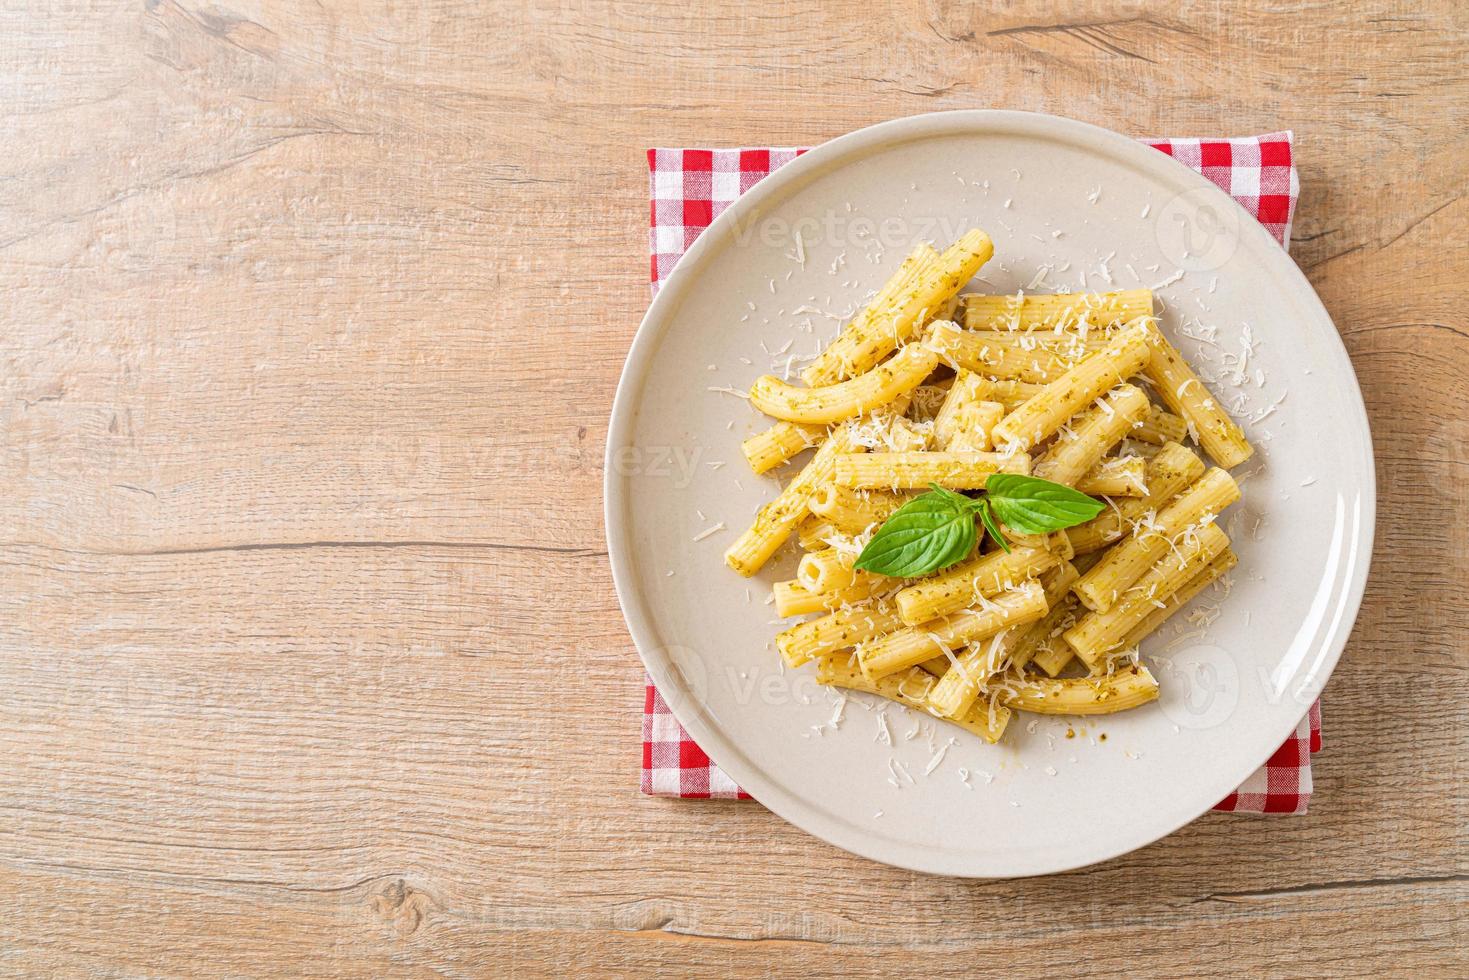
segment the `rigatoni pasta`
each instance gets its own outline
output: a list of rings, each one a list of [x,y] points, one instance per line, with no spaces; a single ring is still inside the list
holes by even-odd
[[[866,373],[837,384],[820,388],[799,388],[769,374],[757,379],[748,394],[753,405],[773,417],[787,421],[807,424],[830,423],[850,418],[892,401],[900,395],[910,392],[931,374],[939,359],[939,354],[924,344],[917,343],[906,346],[890,360]]]
[[[916,582],[898,591],[895,600],[901,617],[907,625],[916,626],[960,610],[1005,591],[1036,576],[1065,560],[1047,548],[1017,547],[1010,551],[997,550]]]
[[[879,524],[915,495],[911,492],[893,492],[877,490],[858,491],[832,483],[818,488],[811,496],[809,507],[813,514],[828,521],[848,534],[859,534],[875,524]]]
[[[1024,451],[1049,437],[1078,412],[1100,397],[1111,388],[1135,374],[1149,363],[1150,351],[1147,335],[1140,329],[1129,328],[1120,333],[1106,346],[1067,371],[1003,419],[995,429],[994,436],[997,441]]]
[[[1180,442],[1186,438],[1188,431],[1187,423],[1181,416],[1175,415],[1158,406],[1152,405],[1148,415],[1128,433],[1129,438],[1160,446],[1170,442]]]
[[[1160,605],[1156,607],[1124,636],[1119,645],[1124,648],[1134,647],[1164,624],[1172,615],[1187,604],[1205,588],[1214,583],[1238,564],[1238,557],[1231,548],[1227,547],[1204,568]]]
[[[964,325],[971,330],[987,330],[1021,332],[1067,328],[1074,332],[1082,325],[1103,327],[1119,322],[1129,322],[1152,314],[1153,299],[1150,289],[1133,289],[1108,293],[1032,294],[994,296],[973,294],[963,297]]]
[[[1094,496],[1119,497],[1141,497],[1147,495],[1146,470],[1146,461],[1141,455],[1103,459],[1076,481],[1075,487],[1083,493]]]
[[[988,401],[978,401],[966,405],[961,408],[955,430],[949,439],[946,448],[957,451],[990,451],[993,447],[993,429],[1004,416],[1005,410],[1003,403]]]
[[[725,553],[728,566],[747,577],[760,571],[793,536],[805,552],[787,579],[773,582],[770,600],[780,617],[811,616],[777,633],[774,645],[787,668],[814,663],[819,683],[878,696],[946,720],[993,743],[1002,736],[1013,713],[1094,715],[1135,708],[1158,698],[1158,681],[1138,660],[1136,645],[1239,562],[1219,517],[1240,495],[1227,469],[1250,456],[1250,444],[1159,329],[1150,291],[992,296],[960,292],[994,250],[988,236],[976,229],[942,251],[922,245],[909,254],[862,311],[799,373],[804,386],[770,375],[754,380],[749,401],[777,421],[740,444],[751,469],[763,474],[811,450],[813,455]],[[985,526],[943,525],[959,535],[942,564],[869,565],[863,556],[878,547],[908,548],[902,526],[947,493]],[[1001,511],[1000,485],[1034,477],[1088,507],[1060,524],[1031,526],[1023,511]],[[1212,470],[1184,443],[1193,438],[1219,467]]]
[[[1146,395],[1141,389],[1129,384],[1122,384],[1103,395],[1073,419],[1058,436],[1051,447],[1035,461],[1031,472],[1037,477],[1073,486],[1099,463],[1108,450],[1117,444],[1147,413],[1149,403]]]
[[[1134,527],[1149,513],[1154,513],[1168,503],[1176,494],[1203,474],[1205,467],[1196,454],[1181,445],[1170,443],[1147,463],[1144,475],[1146,492],[1139,498],[1113,502],[1113,507],[1090,522],[1063,531],[1077,554],[1092,553],[1121,538],[1126,531]]]
[[[930,692],[937,681],[935,676],[917,666],[873,680],[839,657],[826,657],[819,663],[817,675],[819,682],[826,685],[872,693],[917,709],[924,709]],[[1011,716],[1009,708],[1000,705],[994,712],[984,708],[973,708],[957,716],[945,719],[992,743],[997,742],[1003,733]]]
[[[1159,693],[1158,683],[1145,666],[1129,665],[1113,673],[1068,679],[1052,678],[1029,678],[1017,685],[1009,695],[1008,703],[1021,710],[1041,714],[1082,715],[1106,714],[1133,708],[1156,699]]]
[[[954,614],[913,627],[905,627],[864,641],[858,648],[858,660],[864,674],[876,678],[919,663],[945,651],[993,635],[1003,629],[1035,621],[1043,616],[1047,609],[1043,588],[1031,581]]]
[[[1030,457],[1024,453],[1008,454],[985,452],[910,452],[894,453],[880,452],[838,455],[833,458],[833,479],[839,486],[857,489],[884,489],[894,491],[920,488],[934,484],[953,489],[982,489],[991,475],[1002,472],[1024,474],[1030,471]]]
[[[927,698],[930,711],[945,717],[956,717],[967,711],[979,695],[981,687],[991,676],[1004,670],[1022,645],[1033,641],[1034,634],[1047,630],[1048,614],[1029,626],[1008,629],[987,642],[971,643],[942,676]],[[1069,562],[1061,561],[1041,576],[1040,581],[1045,599],[1052,609],[1063,599],[1078,576],[1077,570]]]
[[[1110,550],[1072,588],[1082,603],[1095,612],[1106,612],[1124,591],[1170,550],[1178,551],[1179,541],[1197,533],[1239,497],[1240,491],[1235,481],[1222,469],[1215,468],[1209,471],[1165,508],[1147,525],[1139,525],[1128,539]]]
[[[827,430],[825,426],[806,425],[785,421],[779,421],[767,429],[744,440],[741,445],[741,449],[752,471],[758,474],[765,473],[810,448],[819,444],[825,437]]]
[[[964,411],[971,406],[984,401],[982,392],[986,380],[979,375],[961,370],[954,378],[933,421],[933,434],[936,445],[940,448],[947,448],[950,442],[961,429]]]
[[[1064,634],[1065,639],[1089,667],[1098,667],[1102,657],[1120,647],[1122,639],[1156,608],[1186,584],[1228,546],[1228,538],[1216,524],[1209,524],[1175,550],[1167,553],[1103,612],[1089,612]]]
[[[976,229],[967,233],[946,251],[914,273],[880,312],[864,323],[855,322],[802,373],[803,380],[814,389],[867,373],[915,332],[929,313],[936,312],[954,296],[993,254],[993,245],[988,235]]]
[[[782,617],[790,617],[825,611],[835,611],[855,604],[896,586],[897,582],[884,576],[857,570],[850,584],[842,588],[826,591],[813,590],[796,580],[778,581],[772,587],[776,614]]]
[[[725,561],[732,569],[747,577],[756,573],[785,541],[796,527],[809,513],[809,497],[816,487],[833,479],[837,458],[861,452],[862,448],[855,440],[850,425],[833,432],[798,476],[792,480],[775,500],[760,509],[751,527],[735,541],[725,553]]]
[[[829,385],[864,372],[867,368],[855,369],[854,359],[866,338],[885,332],[896,333],[894,322],[900,314],[899,298],[904,296],[912,283],[925,277],[939,257],[938,251],[925,242],[915,248],[872,299],[842,332],[801,374],[805,383],[813,387]]]
[[[987,338],[965,331],[959,334],[943,336],[946,342],[939,352],[944,363],[956,369],[996,379],[1043,384],[1058,380],[1077,363],[1075,359],[1059,352],[1041,347],[1027,347],[1020,343]]]
[[[1249,458],[1255,452],[1238,425],[1233,421],[1175,348],[1165,339],[1155,323],[1149,322],[1145,325],[1146,337],[1150,353],[1145,372],[1166,404],[1186,420],[1201,445],[1217,464],[1227,469],[1235,467]]]
[[[849,649],[860,643],[890,634],[903,625],[892,606],[882,602],[872,602],[838,610],[817,619],[794,626],[777,635],[776,646],[788,665],[794,667],[799,666],[814,658]]]
[[[855,554],[845,554],[835,547],[811,552],[801,558],[797,571],[797,581],[812,591],[825,592],[846,588],[852,584],[857,573],[852,567]]]

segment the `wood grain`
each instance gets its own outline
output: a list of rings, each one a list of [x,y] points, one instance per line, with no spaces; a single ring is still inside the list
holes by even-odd
[[[1002,9],[934,2],[415,4],[50,0],[0,10],[0,535],[0,854],[10,906],[0,921],[0,973],[30,975],[685,974],[1461,975],[1469,971],[1466,776],[1469,512],[1469,234],[1465,7],[1452,1],[1013,4]],[[926,110],[985,106],[1054,111],[1138,135],[1225,135],[1293,128],[1303,188],[1294,251],[1338,324],[1357,368],[1374,428],[1381,499],[1376,558],[1362,615],[1325,699],[1326,741],[1310,816],[1270,821],[1211,815],[1143,851],[1085,871],[1039,880],[975,884],[876,867],[811,839],[754,805],[651,800],[636,793],[641,672],[610,587],[600,515],[602,449],[616,376],[647,299],[645,146],[811,144],[878,120]]]

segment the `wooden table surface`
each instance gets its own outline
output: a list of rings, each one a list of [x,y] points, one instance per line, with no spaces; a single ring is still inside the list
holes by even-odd
[[[997,13],[934,1],[694,5],[683,0],[574,4],[39,0],[0,11],[0,610],[0,859],[10,910],[0,918],[0,974],[484,974],[853,974],[1462,976],[1469,969],[1466,768],[1469,512],[1469,315],[1468,12],[1461,2],[1014,4]],[[753,804],[651,800],[636,792],[642,674],[610,585],[600,508],[607,410],[647,296],[647,145],[808,144],[910,112],[986,106],[1055,111],[1137,135],[1230,135],[1293,128],[1302,185],[1294,253],[1336,320],[1359,374],[1374,429],[1380,496],[1377,552],[1361,618],[1325,697],[1325,745],[1307,818],[1208,817],[1130,856],[1060,877],[991,883],[938,879],[871,864],[816,841]]]

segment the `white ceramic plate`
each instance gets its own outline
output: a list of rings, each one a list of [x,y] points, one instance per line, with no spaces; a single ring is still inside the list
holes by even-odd
[[[765,806],[816,836],[869,858],[927,872],[987,878],[1050,873],[1104,860],[1151,842],[1199,816],[1231,791],[1281,744],[1316,697],[1341,653],[1362,596],[1371,550],[1375,502],[1371,440],[1356,378],[1336,331],[1305,278],[1270,236],[1211,183],[1144,144],[1083,123],[1024,112],[971,111],[926,115],[881,124],[826,143],[762,181],[715,221],[680,261],[637,331],[617,393],[607,445],[606,518],[614,580],[630,630],[651,675],[692,737]],[[1177,636],[1194,628],[1179,617],[1143,648],[1164,689],[1159,703],[1090,721],[1018,716],[998,747],[910,711],[855,694],[832,727],[841,697],[814,684],[810,668],[783,672],[770,640],[780,627],[765,600],[772,582],[793,574],[788,555],[748,582],[724,567],[721,552],[777,489],[775,479],[750,475],[738,443],[767,423],[742,400],[714,388],[744,389],[775,360],[766,351],[814,352],[841,324],[810,309],[842,314],[857,307],[919,239],[946,245],[971,225],[989,231],[997,247],[979,290],[1051,292],[1088,289],[1158,286],[1166,330],[1206,376],[1222,374],[1250,332],[1254,342],[1242,386],[1218,385],[1225,402],[1244,396],[1240,418],[1258,449],[1237,515],[1226,523],[1241,559],[1230,596],[1196,600],[1221,609],[1205,636]],[[695,536],[722,521],[727,529],[695,542]],[[795,260],[797,228],[806,261]]]

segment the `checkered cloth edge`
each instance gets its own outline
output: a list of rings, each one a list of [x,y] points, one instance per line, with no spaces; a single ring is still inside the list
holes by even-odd
[[[806,151],[798,148],[750,148],[742,149],[649,149],[651,204],[651,279],[654,293],[690,245],[727,206],[764,177]],[[1146,142],[1199,173],[1228,193],[1287,248],[1299,186],[1292,160],[1292,132],[1278,132],[1258,136],[1222,139],[1171,139]],[[684,798],[752,799],[684,731],[650,680],[646,679],[643,731],[642,791],[646,794]],[[1301,721],[1293,735],[1243,784],[1214,809],[1240,813],[1306,813],[1312,789],[1311,755],[1321,749],[1321,716],[1319,700]]]

